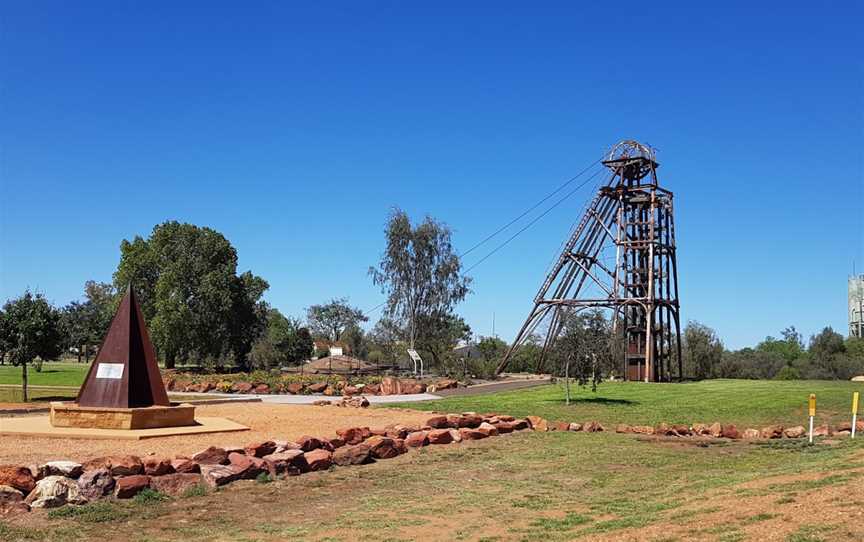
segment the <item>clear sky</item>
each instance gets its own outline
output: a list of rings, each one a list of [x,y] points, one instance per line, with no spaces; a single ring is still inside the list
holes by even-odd
[[[249,269],[270,281],[266,300],[287,314],[302,316],[305,306],[344,296],[365,310],[383,300],[366,273],[382,253],[387,210],[398,205],[418,220],[427,213],[453,227],[455,246],[464,251],[596,159],[616,141],[632,137],[657,147],[661,182],[675,191],[682,315],[714,327],[729,347],[747,346],[793,323],[808,336],[827,324],[846,334],[846,283],[854,258],[864,273],[864,209],[861,2],[725,2],[712,7],[698,3],[362,2],[6,2],[0,6],[0,299],[18,295],[29,286],[61,305],[80,296],[86,279],[111,281],[122,239],[148,235],[155,224],[171,219],[209,226],[223,232],[239,251],[240,271]],[[490,335],[494,312],[497,334],[509,341],[526,315],[550,261],[589,194],[586,187],[473,271],[473,293],[458,309],[478,334]],[[468,267],[507,237],[506,233],[464,258]]]

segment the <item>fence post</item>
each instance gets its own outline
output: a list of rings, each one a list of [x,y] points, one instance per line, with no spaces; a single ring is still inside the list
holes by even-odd
[[[814,419],[816,411],[816,395],[811,393],[809,397],[809,443],[813,444]]]
[[[856,433],[857,419],[858,408],[859,396],[859,392],[855,391],[853,394],[852,413],[852,417],[851,438],[855,438]]]

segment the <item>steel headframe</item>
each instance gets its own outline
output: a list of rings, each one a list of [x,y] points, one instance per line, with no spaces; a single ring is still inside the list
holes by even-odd
[[[534,299],[534,306],[511,346],[497,368],[499,374],[505,369],[515,352],[544,324],[546,338],[535,370],[542,372],[549,353],[564,325],[567,312],[593,308],[606,308],[612,311],[613,336],[625,341],[623,375],[629,380],[666,381],[683,378],[673,204],[673,193],[659,186],[656,171],[659,166],[652,148],[634,141],[623,141],[612,148],[603,163],[612,172],[609,180],[601,186],[573,231]],[[598,255],[613,251],[615,263],[610,268]]]

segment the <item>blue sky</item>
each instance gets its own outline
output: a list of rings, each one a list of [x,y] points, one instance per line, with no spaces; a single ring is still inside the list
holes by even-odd
[[[417,219],[428,213],[453,227],[455,245],[464,251],[589,164],[620,139],[635,138],[657,147],[661,181],[676,194],[682,316],[715,327],[728,347],[743,347],[793,324],[808,335],[827,325],[846,331],[846,281],[854,258],[864,272],[864,182],[862,174],[864,90],[860,34],[862,3],[724,3],[721,9],[682,3],[593,3],[438,2],[425,5],[396,2],[42,2],[5,2],[0,7],[0,299],[36,288],[60,305],[80,296],[85,279],[109,281],[118,261],[120,240],[146,234],[159,222],[174,219],[212,227],[224,233],[239,251],[240,270],[250,269],[271,282],[267,300],[287,314],[300,316],[308,305],[343,295],[365,310],[383,299],[366,274],[383,251],[383,227],[389,208],[399,205]],[[586,187],[473,271],[473,294],[458,309],[478,334],[490,335],[494,312],[497,333],[509,341],[526,315],[550,261],[590,193]],[[465,257],[468,267],[497,244],[498,238]]]

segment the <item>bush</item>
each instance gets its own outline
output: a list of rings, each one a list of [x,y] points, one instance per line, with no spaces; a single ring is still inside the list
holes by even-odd
[[[167,500],[168,496],[151,488],[145,488],[133,497],[135,504],[150,504]]]
[[[799,380],[801,377],[799,370],[794,367],[787,365],[780,369],[774,378],[777,380]]]

